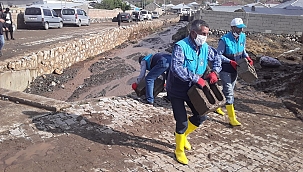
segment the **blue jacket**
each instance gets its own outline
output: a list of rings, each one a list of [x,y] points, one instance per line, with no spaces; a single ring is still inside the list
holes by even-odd
[[[171,61],[171,54],[165,53],[160,52],[153,55],[151,54],[149,54],[143,58],[140,64],[140,74],[137,78],[136,83],[139,84],[144,77],[146,73],[146,70],[151,71],[159,62],[159,60],[163,60],[166,59],[166,64],[162,64],[168,67],[167,68],[166,72],[168,72],[170,67]]]
[[[143,60],[147,61],[146,62],[146,70],[150,71],[157,63],[159,59],[160,60],[161,58],[165,58],[167,59],[167,63],[168,63],[170,67],[171,61],[171,55],[167,53],[157,53],[153,55],[151,54],[149,54],[142,59]]]
[[[146,61],[146,68],[149,72],[151,69],[151,64],[153,55],[151,54],[149,54],[142,59],[142,60]]]
[[[175,46],[174,51],[172,55],[172,65],[170,71],[168,75],[167,86],[168,95],[174,97],[180,98],[185,100],[189,100],[187,93],[191,86],[197,82],[199,78],[205,71],[208,64],[209,56],[209,47],[207,43],[205,43],[201,46],[200,46],[198,51],[200,55],[197,55],[196,47],[192,42],[188,36],[182,40],[178,41]]]
[[[196,74],[201,75],[205,72],[207,65],[208,48],[208,44],[206,43],[203,44],[200,48],[200,52],[199,57],[196,52],[197,51],[193,51],[189,43],[189,37],[186,38],[177,42],[176,44],[181,46],[183,48],[184,56],[185,56],[184,67],[185,67],[193,73]]]
[[[231,73],[237,72],[236,71],[230,64],[230,60],[238,61],[239,59],[248,57],[248,56],[245,50],[246,39],[246,35],[243,33],[242,32],[236,40],[231,32],[228,33],[221,37],[218,46],[218,50],[217,48],[218,54],[219,54],[223,55],[222,64],[222,71],[223,71]]]

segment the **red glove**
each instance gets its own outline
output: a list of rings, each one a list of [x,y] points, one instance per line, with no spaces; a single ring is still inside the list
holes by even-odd
[[[133,83],[132,85],[132,89],[135,90],[136,90],[136,89],[138,85],[137,83]]]
[[[247,57],[247,59],[250,65],[253,66],[253,60],[249,57]]]
[[[217,82],[218,80],[217,74],[214,72],[209,73],[206,77],[206,79],[209,79],[210,84],[213,84]]]
[[[198,86],[201,90],[205,85],[205,80],[201,78],[200,77],[197,83]]]
[[[238,65],[236,61],[232,60],[230,60],[230,63],[235,70],[237,69],[237,65]]]

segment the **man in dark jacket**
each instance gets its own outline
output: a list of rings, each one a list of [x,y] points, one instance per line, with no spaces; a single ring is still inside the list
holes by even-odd
[[[121,23],[121,13],[119,11],[119,14],[117,16],[118,23],[118,27],[120,27]]]
[[[139,18],[139,12],[136,12],[135,15],[136,22],[138,22]]]
[[[9,40],[8,36],[8,32],[10,32],[11,39],[14,40],[13,33],[13,25],[12,16],[10,12],[8,11],[11,9],[7,8],[6,9],[4,13],[5,19],[6,28],[7,26],[8,30],[5,31],[7,41],[8,40]]]

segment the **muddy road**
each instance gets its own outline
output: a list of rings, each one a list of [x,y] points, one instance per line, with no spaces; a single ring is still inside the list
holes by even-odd
[[[166,51],[170,52],[174,41],[171,36],[175,35],[173,39],[180,39],[184,34],[184,28],[187,22],[174,24],[160,30],[155,33],[147,33],[142,35],[151,35],[135,39],[140,41],[131,40],[112,50],[95,57],[74,65],[64,71],[62,75],[53,74],[40,76],[33,82],[25,92],[44,96],[64,101],[76,101],[93,98],[111,96],[122,96],[133,92],[131,85],[139,74],[140,67],[137,61],[138,57],[145,54]],[[258,77],[257,83],[249,84],[238,78],[238,88],[245,88],[255,92],[260,91],[273,96],[282,98],[286,106],[303,119],[303,106],[302,94],[303,90],[302,83],[303,78],[302,69],[302,64],[303,51],[302,44],[283,37],[270,34],[249,34],[247,41],[247,50],[254,63]],[[277,68],[268,68],[260,65],[259,60],[261,56],[270,56],[278,59],[283,65]],[[220,35],[213,34],[208,37],[208,44],[217,48],[217,43]]]
[[[162,29],[155,33],[143,38],[139,41],[131,40],[121,45],[110,51],[101,54],[95,57],[76,64],[67,69],[65,69],[62,75],[53,74],[41,76],[35,79],[35,80],[26,91],[26,92],[65,101],[75,101],[92,98],[107,96],[115,96],[126,95],[132,92],[131,85],[139,74],[140,70],[140,66],[137,59],[142,55],[150,53],[163,52],[170,47],[173,42],[171,35],[175,34],[180,28],[184,27],[187,23],[178,23]]]
[[[302,44],[272,35],[256,34],[248,35],[247,50],[253,60],[259,78],[255,84],[247,84],[240,77],[236,86],[235,99],[235,107],[238,119],[242,123],[241,127],[229,127],[227,116],[210,113],[207,121],[189,136],[190,141],[194,148],[186,153],[190,161],[188,166],[179,165],[174,159],[174,129],[175,125],[170,103],[162,100],[163,92],[154,100],[158,106],[149,106],[137,101],[136,96],[131,88],[131,84],[139,73],[138,56],[146,53],[170,50],[172,34],[185,24],[179,23],[158,31],[146,37],[138,37],[139,42],[132,40],[110,51],[67,68],[61,75],[55,74],[45,75],[37,78],[26,91],[27,92],[65,101],[73,101],[74,106],[67,110],[67,114],[61,112],[38,116],[29,122],[31,125],[22,125],[19,131],[25,131],[27,138],[11,139],[11,135],[0,147],[2,154],[2,164],[4,171],[131,171],[256,171],[302,171],[302,144],[303,98],[302,100],[303,84],[302,62],[303,52]],[[259,65],[259,58],[264,55],[276,57],[281,61],[282,66],[275,68],[269,68]],[[219,36],[211,34],[208,38],[208,44],[216,47]],[[32,134],[34,128],[39,134]],[[102,97],[104,96],[118,96],[116,97]],[[28,114],[34,113],[29,110]]]

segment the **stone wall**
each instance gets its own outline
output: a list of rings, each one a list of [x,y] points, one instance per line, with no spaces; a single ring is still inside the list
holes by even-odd
[[[110,28],[99,33],[68,41],[56,45],[56,48],[48,48],[46,47],[42,50],[38,50],[29,54],[30,55],[17,57],[0,62],[0,87],[12,90],[21,91],[27,88],[29,83],[38,76],[45,74],[49,74],[55,71],[60,71],[76,63],[95,56],[112,49],[130,39],[131,34],[135,34],[140,32],[140,30],[153,30],[162,26],[168,23],[174,23],[179,21],[179,17],[172,19],[162,20],[146,21],[124,27],[116,28]]]
[[[242,18],[247,27],[244,31],[259,32],[264,33],[287,34],[298,35],[302,35],[303,16],[293,16],[273,15],[257,14],[238,12],[228,12],[210,11],[204,10],[200,12],[200,17],[208,23],[212,29],[230,30],[230,23],[232,19],[238,17]]]
[[[89,9],[88,12],[88,16],[89,14],[90,18],[111,18],[116,17],[119,12],[123,12],[122,10],[118,9],[111,10],[99,9]],[[124,11],[130,13],[133,11]]]

